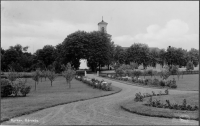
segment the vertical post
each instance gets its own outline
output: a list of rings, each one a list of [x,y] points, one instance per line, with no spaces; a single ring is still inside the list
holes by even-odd
[[[87,76],[86,69],[85,71],[85,76]]]
[[[99,76],[99,71],[97,71],[97,76]]]

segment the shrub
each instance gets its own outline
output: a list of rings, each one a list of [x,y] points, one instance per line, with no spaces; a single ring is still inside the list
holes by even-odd
[[[16,96],[18,96],[19,90],[20,92],[21,87],[20,83],[17,83],[17,82],[13,84],[13,88],[12,93]]]
[[[14,82],[12,85],[13,87],[13,94],[16,96],[18,96],[19,91],[24,88],[27,81],[27,79],[25,78],[19,78],[15,81]]]
[[[135,96],[134,101],[137,102],[142,102],[143,101],[143,97],[140,92],[138,93],[136,93]]]
[[[148,102],[147,100],[147,104],[144,105],[160,108],[166,108],[178,110],[184,110],[193,111],[198,110],[198,106],[195,105],[193,108],[191,105],[187,105],[186,100],[186,99],[183,100],[183,104],[181,105],[176,104],[178,103],[172,104],[171,104],[169,100],[166,100],[166,104],[161,103],[159,99],[158,101],[157,98],[154,102],[152,99],[151,97]]]
[[[168,89],[166,89],[165,92],[166,95],[170,94],[169,93]]]
[[[170,87],[171,83],[172,83],[171,80],[167,80],[169,81],[166,81],[166,86],[169,87]]]
[[[12,87],[11,82],[7,79],[1,79],[1,95],[2,97],[6,97],[12,94]]]
[[[156,96],[155,92],[153,91],[152,90],[152,95],[155,96]]]
[[[102,74],[99,76],[103,77],[107,77],[107,75],[106,74]]]
[[[159,83],[159,80],[155,78],[154,78],[152,83],[153,85],[157,85],[158,87]]]
[[[145,85],[152,85],[152,80],[150,79],[145,79]]]
[[[173,88],[177,88],[177,85],[172,85],[169,87]]]
[[[160,86],[164,87],[165,86],[165,82],[162,80],[161,79],[159,83],[160,85]]]
[[[176,82],[174,78],[173,78],[172,82],[170,86],[170,88],[177,88]]]
[[[24,85],[20,90],[20,91],[23,96],[25,96],[30,92],[31,88],[31,86],[28,86]]]
[[[142,75],[142,72],[139,70],[135,71],[133,71],[134,76],[137,78]]]

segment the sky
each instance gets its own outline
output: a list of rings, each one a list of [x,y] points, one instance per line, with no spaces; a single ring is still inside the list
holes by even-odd
[[[107,28],[108,34],[112,35],[112,41],[117,45],[124,47],[128,47],[135,43],[142,43],[146,44],[150,47],[157,47],[165,50],[169,46],[190,50],[192,48],[199,49],[199,1],[97,1],[99,2],[93,1],[1,1],[1,48],[6,49],[17,44],[21,44],[23,46],[29,46],[28,52],[34,53],[33,52],[44,47],[44,45],[51,45],[55,46],[60,43],[70,34],[79,30],[89,32],[99,30],[97,25],[102,19],[102,15],[104,21],[108,23]]]

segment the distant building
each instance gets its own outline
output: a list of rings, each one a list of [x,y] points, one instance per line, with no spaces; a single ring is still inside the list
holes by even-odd
[[[107,24],[109,23],[104,22],[102,17],[102,21],[98,23],[98,31],[100,31],[106,33],[107,33]]]

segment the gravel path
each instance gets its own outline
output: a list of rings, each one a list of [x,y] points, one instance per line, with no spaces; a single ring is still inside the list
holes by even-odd
[[[151,93],[151,91],[155,91],[157,94],[160,90],[163,92],[165,91],[162,89],[156,89],[146,88],[129,85],[124,84],[110,80],[104,79],[105,81],[112,82],[112,84],[123,89],[121,92],[116,94],[104,97],[83,101],[58,106],[46,109],[27,115],[11,119],[12,120],[2,123],[4,124],[15,125],[13,124],[21,125],[25,124],[26,125],[198,125],[198,121],[186,121],[178,119],[172,119],[153,117],[144,116],[131,113],[125,111],[120,108],[120,105],[123,101],[134,97],[136,92],[147,93]],[[193,93],[196,91],[180,91],[172,90],[174,91],[169,90],[170,94]],[[94,75],[88,75],[90,78],[94,77],[98,79],[103,79]]]

